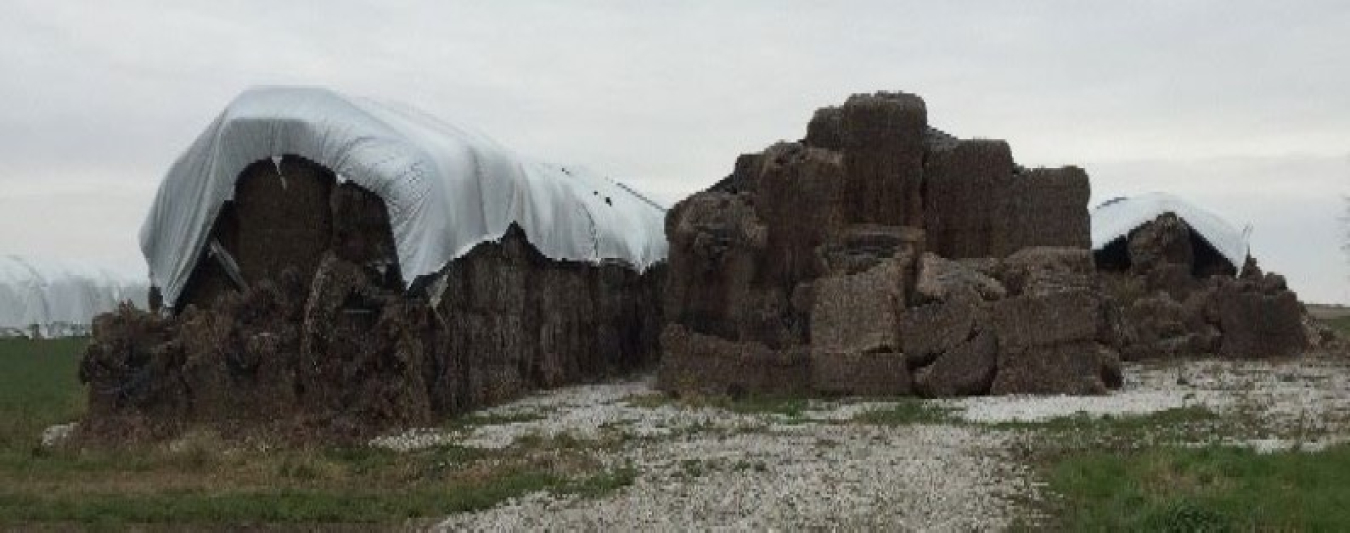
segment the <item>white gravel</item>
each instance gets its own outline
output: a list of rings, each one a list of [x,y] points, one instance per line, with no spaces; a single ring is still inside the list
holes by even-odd
[[[442,529],[677,530],[717,528],[744,529],[801,528],[982,530],[1004,528],[1015,513],[1013,496],[1035,492],[1026,472],[998,455],[1005,442],[992,434],[948,426],[917,426],[901,428],[804,424],[773,428],[770,432],[726,435],[694,434],[626,449],[608,461],[632,466],[642,473],[633,485],[610,497],[599,499],[558,498],[536,495],[479,513],[453,516],[441,524]]]
[[[1304,427],[1310,431],[1333,432],[1350,430],[1350,361],[1347,357],[1321,354],[1291,360],[1271,361],[1193,360],[1125,365],[1125,386],[1107,396],[1040,396],[978,397],[939,401],[967,420],[979,422],[1038,421],[1083,413],[1095,416],[1139,415],[1188,406],[1203,406],[1222,414],[1243,410],[1273,426]]]
[[[484,448],[503,448],[526,436],[568,435],[582,439],[618,434],[626,436],[618,450],[595,450],[607,469],[631,467],[639,474],[633,484],[606,497],[591,499],[535,493],[483,511],[452,516],[438,526],[445,530],[602,530],[772,529],[814,527],[885,529],[985,530],[1002,528],[1026,513],[1014,503],[1037,492],[1026,469],[1007,458],[1014,434],[968,426],[920,425],[893,427],[838,423],[869,410],[895,405],[887,402],[813,402],[797,417],[770,413],[740,414],[709,407],[697,408],[650,400],[655,391],[646,379],[555,390],[480,412],[487,417],[520,418],[543,414],[539,419],[474,427],[460,431],[417,430],[372,443],[402,450],[441,442]]]
[[[622,435],[621,446],[594,451],[608,468],[633,467],[639,474],[633,484],[607,496],[591,499],[536,493],[482,511],[451,516],[438,526],[446,530],[580,530],[797,529],[818,527],[847,529],[998,530],[1018,521],[1035,523],[1034,511],[1023,503],[1041,499],[1041,492],[1029,469],[1013,459],[1011,452],[1029,436],[1013,431],[999,431],[981,423],[1042,420],[1085,413],[1095,416],[1135,415],[1198,404],[1219,412],[1256,416],[1274,426],[1308,430],[1309,438],[1257,435],[1231,441],[1260,451],[1320,449],[1350,438],[1350,361],[1343,357],[1313,356],[1276,362],[1193,361],[1126,365],[1123,390],[1101,397],[988,397],[933,401],[954,416],[976,424],[921,424],[893,427],[845,422],[862,413],[897,405],[892,402],[813,401],[800,415],[748,414],[649,401],[654,392],[648,379],[559,389],[483,411],[484,416],[524,421],[476,426],[455,431],[424,429],[376,440],[372,443],[402,450],[446,443],[485,448],[504,448],[527,436],[571,435],[580,439]]]
[[[58,446],[67,441],[78,427],[78,423],[68,423],[55,425],[45,428],[41,436],[41,446],[45,448],[50,448]]]

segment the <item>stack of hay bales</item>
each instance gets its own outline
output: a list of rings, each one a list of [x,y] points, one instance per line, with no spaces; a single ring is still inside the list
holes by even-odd
[[[167,435],[198,424],[238,432],[264,430],[299,436],[362,437],[384,429],[426,423],[542,388],[591,380],[654,365],[661,322],[660,292],[665,246],[660,227],[664,210],[620,185],[587,173],[523,160],[478,135],[398,110],[313,89],[264,89],[243,94],[170,171],[141,236],[164,307],[157,314],[126,308],[99,318],[80,373],[91,388],[86,432],[110,436]],[[281,135],[256,147],[250,127]]]
[[[1209,230],[1210,237],[1194,228],[1176,212],[1168,210],[1141,224],[1120,237],[1098,244],[1096,254],[1104,283],[1120,307],[1123,316],[1122,355],[1127,360],[1215,355],[1236,359],[1298,356],[1326,335],[1307,317],[1303,306],[1279,274],[1262,272],[1250,255],[1240,265],[1216,249],[1209,239],[1222,241],[1224,237]],[[1246,240],[1234,229],[1235,239]]]
[[[1088,245],[1088,179],[1080,168],[1024,170],[1014,164],[1006,142],[958,140],[928,127],[925,103],[916,96],[898,92],[851,96],[842,106],[817,110],[801,143],[778,143],[761,153],[741,156],[729,178],[673,207],[665,223],[671,248],[660,381],[668,390],[706,393],[787,394],[802,393],[952,396],[990,393],[1101,392],[1120,383],[1113,321],[1095,277]]]

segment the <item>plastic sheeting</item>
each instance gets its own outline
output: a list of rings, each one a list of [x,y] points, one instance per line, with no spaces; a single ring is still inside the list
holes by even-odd
[[[1246,231],[1238,229],[1217,215],[1171,194],[1157,192],[1110,200],[1095,208],[1091,214],[1091,233],[1093,250],[1100,250],[1113,241],[1126,236],[1133,230],[1165,213],[1173,213],[1179,217],[1238,269],[1242,268],[1248,254],[1248,236]]]
[[[209,237],[210,227],[226,201],[233,199],[235,178],[252,162],[294,154],[332,169],[340,181],[349,180],[384,198],[402,271],[405,281],[435,272],[483,241],[501,239],[512,222],[518,224],[542,254],[552,259],[594,262],[619,259],[640,270],[665,259],[664,209],[628,188],[586,170],[540,163],[517,155],[480,133],[438,120],[404,106],[348,97],[323,88],[254,88],[238,96],[172,166],[161,185],[140,234],[141,246],[149,265],[152,283],[161,288],[167,306],[175,303]]]
[[[29,336],[35,332],[44,337],[88,335],[94,316],[114,310],[121,302],[128,301],[145,310],[147,303],[148,283],[144,275],[133,275],[85,264],[33,260],[14,256],[0,256],[0,336]]]

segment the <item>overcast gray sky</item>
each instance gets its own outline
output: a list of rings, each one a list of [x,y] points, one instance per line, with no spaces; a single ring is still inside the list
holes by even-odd
[[[1005,138],[1024,166],[1079,164],[1093,177],[1094,200],[1157,189],[1179,193],[1241,225],[1253,224],[1253,251],[1265,266],[1284,272],[1306,300],[1350,302],[1350,268],[1339,250],[1341,195],[1350,193],[1350,1],[1191,1],[847,2],[730,1],[490,2],[259,1],[79,2],[0,0],[0,252],[138,264],[136,232],[158,181],[169,164],[236,93],[257,83],[323,85],[351,94],[405,102],[443,118],[468,122],[522,153],[557,162],[586,164],[671,203],[727,174],[737,154],[802,136],[811,111],[861,91],[904,90],[926,98],[931,124],[963,137]]]

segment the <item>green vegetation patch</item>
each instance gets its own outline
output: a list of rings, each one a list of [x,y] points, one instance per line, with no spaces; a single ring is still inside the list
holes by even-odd
[[[486,508],[508,498],[560,486],[561,482],[556,476],[541,472],[523,471],[503,474],[474,482],[387,492],[352,489],[320,489],[292,488],[276,490],[242,490],[184,489],[139,493],[45,494],[0,492],[0,519],[9,522],[71,522],[99,524],[147,523],[346,522],[389,522],[418,517],[431,517]]]
[[[1325,320],[1326,323],[1339,334],[1344,337],[1350,337],[1350,315],[1333,318]]]
[[[167,523],[395,523],[406,520],[439,516],[488,508],[504,500],[540,491],[597,498],[631,484],[636,477],[634,469],[625,468],[573,479],[545,471],[526,469],[500,471],[478,479],[467,479],[431,485],[419,485],[403,490],[374,490],[359,488],[297,488],[221,491],[208,488],[174,489],[150,492],[104,492],[69,494],[18,493],[0,490],[0,521],[15,523],[53,522],[74,522],[88,524]]]
[[[79,362],[89,341],[83,338],[74,338],[47,340],[20,339],[0,339],[0,451],[22,449],[26,451],[37,444],[42,430],[52,425],[76,420],[85,412],[85,391],[78,379]]]
[[[863,423],[894,426],[916,424],[947,424],[956,423],[960,421],[953,413],[954,409],[938,405],[933,402],[915,398],[902,398],[897,401],[893,407],[867,411],[854,417],[854,421]]]
[[[1350,529],[1350,459],[1350,445],[1335,446],[1319,452],[1288,451],[1261,455],[1247,448],[1213,446],[1197,448],[1163,447],[1122,454],[1108,451],[1078,453],[1059,459],[1049,470],[1050,489],[1064,497],[1059,514],[1067,529],[1101,531],[1295,531],[1334,531]]]
[[[1119,437],[1123,438],[1160,437],[1184,438],[1194,434],[1212,434],[1214,429],[1224,424],[1236,424],[1237,420],[1227,420],[1207,407],[1200,405],[1167,409],[1145,414],[1099,415],[1084,413],[1029,422],[1015,421],[986,424],[997,429],[1035,430],[1052,435],[1056,440],[1067,434],[1088,434],[1100,437]]]
[[[605,469],[585,449],[535,446],[490,450],[448,445],[404,453],[365,447],[249,450],[203,436],[189,436],[190,444],[173,443],[120,450],[54,450],[25,455],[13,451],[0,458],[0,524],[47,522],[93,524],[184,523],[396,523],[415,518],[432,518],[490,507],[506,499],[540,491],[597,498],[633,483],[639,473],[631,467]]]

